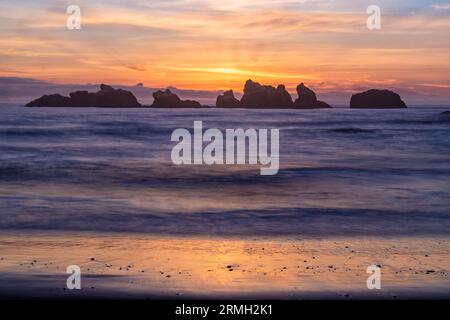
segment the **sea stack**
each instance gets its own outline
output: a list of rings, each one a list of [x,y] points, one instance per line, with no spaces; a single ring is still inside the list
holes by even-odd
[[[383,90],[373,89],[364,92],[353,95],[350,102],[350,108],[373,109],[386,109],[403,108],[407,108],[405,103],[398,94],[392,91],[388,90]]]
[[[258,83],[248,79],[244,87],[244,94],[239,105],[243,108],[292,108],[293,104],[292,99],[289,93],[285,89],[284,85],[280,85],[276,88],[272,86],[262,85]]]
[[[59,94],[45,95],[25,105],[28,107],[99,107],[122,108],[137,108],[141,106],[134,95],[129,91],[114,88],[104,84],[100,84],[100,91],[94,93],[90,93],[87,91],[78,91],[70,93],[70,97],[63,96]]]
[[[168,89],[164,91],[159,90],[153,93],[154,101],[151,107],[154,108],[198,108],[202,107],[200,103],[196,101],[190,100],[181,100],[177,95],[173,93]]]
[[[294,103],[291,96],[284,85],[280,84],[276,88],[268,85],[263,85],[250,79],[245,83],[244,90],[244,94],[240,102],[235,98],[233,93],[231,90],[226,92],[217,98],[216,107],[226,108],[239,106],[243,108],[266,109],[270,108],[277,109],[293,109],[291,108],[302,109],[332,108],[330,105],[322,101],[317,100],[315,92],[307,87],[302,82],[297,88],[298,98]]]
[[[327,108],[331,108],[331,107],[328,103],[321,101],[318,100],[316,95],[314,91],[304,85],[304,83],[302,83],[297,87],[298,99],[294,102],[294,106],[295,108],[304,109],[314,109]]]
[[[219,108],[239,108],[240,106],[240,101],[236,98],[235,98],[233,90],[228,90],[230,91],[225,91],[223,94],[218,96],[216,102],[216,107]]]

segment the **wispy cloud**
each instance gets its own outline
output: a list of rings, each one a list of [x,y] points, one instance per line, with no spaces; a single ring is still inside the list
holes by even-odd
[[[316,79],[316,77],[310,75],[302,74],[294,74],[284,73],[286,74],[263,72],[255,70],[243,70],[232,68],[203,68],[169,67],[163,67],[161,68],[172,70],[187,71],[203,73],[213,73],[230,75],[243,75],[249,77],[259,77],[281,79],[303,79],[307,80]]]
[[[59,83],[111,82],[131,86],[141,81],[153,88],[173,85],[181,88],[214,91],[230,88],[239,91],[247,78],[254,77],[258,81],[272,84],[283,83],[292,88],[300,81],[306,80],[344,91],[358,83],[364,86],[375,84],[413,86],[417,83],[447,83],[450,66],[448,55],[450,48],[450,17],[444,12],[449,5],[443,2],[424,0],[377,0],[382,9],[382,29],[374,33],[366,29],[366,7],[374,1],[336,0],[154,0],[150,1],[134,0],[102,0],[96,1],[78,0],[82,14],[82,30],[69,31],[65,28],[66,8],[70,1],[24,0],[0,3],[0,76],[29,76]]]
[[[437,10],[450,10],[450,4],[433,4],[432,7],[433,8]]]

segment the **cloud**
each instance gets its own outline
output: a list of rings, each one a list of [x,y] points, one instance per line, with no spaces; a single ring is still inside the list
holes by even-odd
[[[125,67],[131,70],[142,72],[145,72],[146,71],[145,67],[142,67],[138,65],[129,65]]]
[[[245,70],[232,68],[194,68],[172,67],[163,67],[163,68],[182,71],[189,71],[201,73],[210,73],[237,75],[243,75],[249,77],[257,77],[272,78],[281,79],[279,78],[288,79],[307,79],[305,80],[315,79],[315,77],[309,75],[303,74],[287,74],[275,73],[256,71]]]
[[[450,4],[433,4],[432,7],[433,9],[438,10],[450,10]]]

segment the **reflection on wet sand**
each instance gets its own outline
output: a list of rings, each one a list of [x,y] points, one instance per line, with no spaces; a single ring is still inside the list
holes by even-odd
[[[332,239],[268,238],[251,238],[177,237],[165,236],[77,234],[4,234],[0,235],[0,296],[71,297],[112,297],[173,298],[268,297],[288,299],[307,298],[373,298],[450,297],[450,240],[431,238],[336,238]],[[82,291],[71,291],[65,289],[67,275],[66,267],[70,265],[80,265],[82,273]],[[382,290],[368,290],[366,286],[368,276],[366,268],[373,263],[382,267]]]

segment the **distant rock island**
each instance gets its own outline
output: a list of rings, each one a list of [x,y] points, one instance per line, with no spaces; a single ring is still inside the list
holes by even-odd
[[[244,87],[244,94],[240,102],[240,108],[292,108],[293,104],[292,99],[289,93],[285,89],[284,85],[280,85],[276,88],[272,86],[262,85],[258,83],[251,80],[247,80]]]
[[[159,90],[153,93],[154,102],[151,107],[154,108],[200,108],[203,106],[199,102],[191,100],[181,100],[177,95],[173,93],[168,89],[164,91]]]
[[[93,93],[86,91],[78,91],[70,93],[70,97],[63,96],[59,94],[45,95],[25,105],[27,107],[94,107],[127,108],[136,108],[141,107],[141,105],[133,94],[128,91],[120,89],[115,89],[112,87],[101,83],[99,92]]]
[[[240,106],[240,102],[239,100],[235,98],[233,90],[228,90],[230,91],[225,91],[223,94],[218,96],[216,102],[216,107],[221,108],[239,108]]]
[[[317,100],[316,94],[302,83],[297,88],[298,97],[294,103],[291,96],[283,84],[276,87],[260,84],[251,80],[247,80],[244,87],[244,95],[240,101],[235,97],[232,90],[225,92],[217,98],[216,107],[221,108],[250,108],[259,109],[263,108],[278,109],[290,109],[294,108],[303,109],[330,108],[332,107],[328,104]]]
[[[331,107],[328,103],[321,101],[317,100],[317,97],[314,91],[305,86],[302,82],[297,88],[298,98],[294,103],[294,108],[309,109],[331,108]]]
[[[351,97],[350,108],[371,109],[384,109],[403,108],[407,108],[405,103],[398,94],[392,91],[388,90],[381,90],[373,89],[360,93],[356,94]]]

